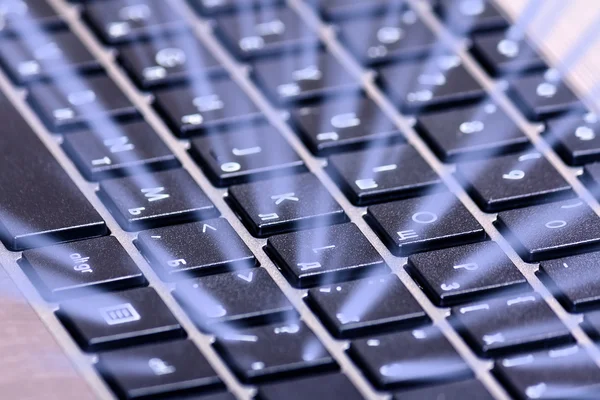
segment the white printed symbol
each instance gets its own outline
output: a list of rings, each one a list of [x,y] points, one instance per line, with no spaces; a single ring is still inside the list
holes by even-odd
[[[34,50],[33,54],[35,59],[39,60],[50,59],[56,59],[60,57],[63,53],[60,47],[54,42],[50,42]]]
[[[502,333],[495,333],[497,334],[489,335],[484,335],[482,338],[486,345],[491,345],[497,343],[501,343],[505,342],[505,339]]]
[[[513,40],[505,39],[499,42],[497,46],[497,49],[499,53],[509,58],[513,58],[517,56],[519,53],[519,44]]]
[[[446,79],[445,75],[441,73],[436,73],[438,74],[423,74],[418,77],[418,81],[421,85],[425,85],[429,86],[430,85],[441,86],[446,84]]]
[[[399,240],[404,240],[411,239],[419,237],[419,235],[413,230],[407,230],[405,231],[401,231],[397,232],[397,234],[399,238]]]
[[[481,121],[468,121],[470,122],[465,122],[460,125],[459,128],[460,132],[464,134],[471,134],[480,132],[484,130],[485,126],[483,122]]]
[[[364,179],[356,180],[355,183],[357,187],[361,190],[376,189],[378,186],[377,182],[373,179],[371,178],[367,178],[369,179]]]
[[[405,375],[406,366],[401,363],[394,363],[390,364],[384,365],[379,369],[379,371],[382,376],[389,377],[401,377]]]
[[[259,24],[255,26],[256,31],[260,36],[279,35],[284,34],[286,26],[281,20],[277,19],[269,22]]]
[[[148,200],[150,202],[158,201],[166,199],[170,197],[170,195],[166,193],[161,193],[166,190],[165,189],[164,187],[158,187],[154,188],[142,188],[141,191],[145,196]]]
[[[176,372],[176,368],[159,358],[153,358],[148,361],[148,365],[154,374],[157,376],[167,375]]]
[[[210,225],[205,223],[202,228],[202,233],[206,233],[207,229],[209,229],[214,231],[218,230],[216,228]]]
[[[299,266],[301,270],[302,271],[306,271],[308,270],[322,268],[322,265],[318,262],[313,262],[311,263],[298,263],[297,266]]]
[[[331,125],[338,129],[345,129],[357,126],[361,124],[361,120],[356,116],[356,113],[353,112],[349,113],[341,114],[334,116],[331,120]]]
[[[76,271],[84,273],[93,273],[93,271],[90,265],[89,264],[90,257],[84,257],[79,253],[74,253],[69,255],[74,264],[73,269]]]
[[[273,201],[274,199],[276,205],[280,205],[283,202],[287,200],[288,201],[293,201],[298,202],[300,198],[296,197],[295,198],[295,193],[292,192],[283,194],[277,195],[270,196]]]
[[[185,53],[182,49],[178,48],[166,48],[157,52],[155,58],[156,63],[161,66],[167,68],[172,68],[181,65],[185,63],[187,58]]]
[[[238,273],[237,276],[241,279],[249,283],[252,282],[253,278],[253,272],[251,271],[246,275],[241,274],[243,273]]]
[[[479,267],[478,264],[474,263],[467,263],[465,264],[457,265],[453,266],[453,269],[457,270],[460,269],[464,269],[469,271],[473,271],[478,270]]]
[[[427,338],[427,333],[423,330],[418,329],[412,331],[412,336],[417,339],[423,339]]]
[[[537,86],[536,92],[539,97],[551,98],[555,96],[557,92],[557,87],[554,83],[544,82]]]
[[[144,4],[137,4],[125,7],[124,7],[119,11],[118,15],[121,20],[126,21],[142,21],[147,19],[153,14],[149,6]]]
[[[352,322],[360,322],[360,317],[358,316],[347,315],[342,313],[338,313],[337,312],[336,317],[340,322],[342,324],[346,324]]]
[[[293,72],[292,76],[295,81],[312,80],[316,81],[322,79],[322,72],[314,64],[303,69],[299,70]]]
[[[576,129],[575,134],[576,137],[583,141],[588,141],[592,140],[596,138],[594,131],[590,128],[586,126],[581,126]]]
[[[293,324],[285,326],[279,327],[274,328],[274,333],[280,335],[278,334],[283,334],[285,333],[290,334],[294,334],[298,332],[299,332],[300,328],[298,324]]]
[[[431,212],[418,212],[414,214],[413,213],[412,219],[414,222],[422,224],[429,224],[434,222],[438,220],[438,216],[435,214]]]
[[[257,154],[262,152],[262,148],[260,146],[256,146],[254,147],[242,149],[234,148],[232,150],[233,155],[238,156],[245,156],[250,155]]]
[[[377,37],[378,41],[384,44],[390,44],[398,42],[404,35],[404,31],[400,28],[387,26],[389,27],[383,27],[379,29],[377,33]]]
[[[567,222],[563,220],[556,220],[545,223],[545,226],[550,229],[559,229],[564,227],[567,226]]]
[[[230,173],[239,171],[241,169],[241,165],[239,163],[235,162],[228,162],[221,165],[221,169],[223,172],[227,172]]]
[[[201,112],[208,112],[223,109],[224,105],[223,101],[220,98],[217,94],[210,94],[212,95],[201,96],[194,98],[192,102],[195,107]]]
[[[108,325],[117,325],[137,321],[141,319],[141,317],[131,303],[127,303],[117,305],[98,309],[98,311]]]
[[[546,393],[547,389],[547,385],[544,383],[539,383],[539,384],[532,386],[526,387],[528,388],[524,391],[528,398],[534,399],[538,399],[540,398]]]
[[[220,304],[212,304],[211,308],[208,312],[204,313],[210,318],[219,318],[223,317],[228,314],[227,313],[226,309]]]
[[[84,90],[82,91],[75,92],[68,94],[67,99],[71,105],[77,106],[91,103],[96,100],[96,95],[94,91],[90,90]]]
[[[251,369],[254,370],[261,370],[265,368],[265,364],[263,362],[257,361],[259,362],[253,362],[251,365]]]
[[[454,282],[450,284],[443,284],[439,287],[444,291],[448,291],[455,290],[460,288],[460,284],[456,282]]]
[[[513,170],[506,174],[503,174],[503,179],[508,180],[520,180],[524,178],[525,176],[525,172],[521,170]]]

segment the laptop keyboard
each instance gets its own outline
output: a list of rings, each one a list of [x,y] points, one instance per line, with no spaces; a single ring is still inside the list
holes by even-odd
[[[600,282],[595,266],[600,260],[600,221],[596,212],[600,181],[599,120],[571,90],[558,71],[548,67],[527,38],[506,35],[509,22],[492,0],[289,0],[289,4],[276,0],[0,0],[0,115],[2,123],[0,170],[0,240],[19,263],[10,274],[24,273],[35,292],[28,296],[53,312],[50,330],[66,332],[98,374],[85,378],[119,399],[153,398],[214,400],[249,399],[552,399],[600,398],[600,354],[592,341],[600,337]]]

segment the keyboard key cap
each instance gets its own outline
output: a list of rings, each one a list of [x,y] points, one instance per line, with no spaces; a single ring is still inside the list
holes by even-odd
[[[238,11],[246,11],[250,9],[269,6],[273,6],[283,2],[282,0],[188,0],[188,2],[193,7],[201,14],[207,16],[211,16],[224,13],[228,13]]]
[[[448,193],[439,194],[378,205],[370,206],[365,217],[369,223],[393,254],[400,256],[404,256],[415,252],[431,250],[481,241],[486,238],[486,233],[478,222],[453,194]]]
[[[88,77],[72,78],[64,80],[33,85],[29,90],[28,98],[32,106],[38,113],[40,117],[46,124],[49,130],[56,132],[61,132],[71,129],[80,128],[91,125],[96,126],[102,123],[102,127],[111,126],[111,119],[125,120],[135,117],[138,113],[135,107],[111,79],[104,75]]]
[[[488,72],[495,77],[507,74],[517,74],[546,69],[547,67],[545,62],[529,44],[525,39],[514,39],[510,38],[506,31],[497,33],[490,33],[475,35],[473,39],[473,44],[471,50],[474,55]]]
[[[316,48],[318,41],[318,35],[304,23],[298,14],[290,8],[271,8],[265,7],[257,10],[222,16],[216,19],[215,32],[232,53],[240,60],[247,60],[258,57],[279,54],[287,54],[300,49]]]
[[[510,86],[509,95],[529,120],[538,121],[550,117],[569,112],[585,111],[585,107],[564,82],[558,82],[553,78],[557,71],[549,70],[544,73],[540,73],[515,79],[510,82]]]
[[[330,99],[323,103],[295,108],[291,110],[292,123],[298,133],[305,143],[314,154],[321,156],[343,151],[379,145],[386,145],[404,141],[404,136],[393,123],[381,110],[374,101],[361,95],[353,95]]]
[[[231,79],[221,79],[216,81],[197,83],[191,87],[175,88],[161,91],[155,94],[155,106],[163,116],[175,135],[185,137],[195,134],[209,132],[218,128],[246,125],[263,118],[262,113],[240,88]]]
[[[566,117],[550,120],[546,122],[547,132],[549,136],[548,140],[557,152],[567,164],[575,166],[582,165],[594,162],[600,161],[600,124],[595,114],[590,113],[583,116],[575,116],[567,115]]]
[[[164,395],[169,393],[194,389],[210,390],[224,386],[221,380],[205,358],[191,341],[182,340],[102,353],[99,358],[98,369],[109,383],[122,398],[135,399],[149,396]],[[130,360],[134,362],[135,368],[128,362],[123,360]]]
[[[173,5],[173,1],[157,0],[114,0],[109,2],[92,2],[85,5],[84,15],[90,25],[101,39],[108,44],[117,44],[133,40],[144,39],[154,36],[181,31],[187,29],[185,21]]]
[[[468,393],[471,399],[482,400],[492,400],[494,399],[485,388],[481,382],[476,380],[468,380],[465,381],[450,383],[427,388],[423,388],[400,392],[395,395],[394,400],[464,400],[465,393]]]
[[[93,181],[139,173],[148,172],[180,166],[180,164],[176,157],[158,136],[151,126],[145,122],[136,122],[131,124],[109,126],[106,131],[100,128],[92,131],[77,132],[65,135],[63,143],[64,149],[86,179]]]
[[[278,131],[272,125],[253,125],[230,133],[222,133],[195,138],[190,142],[190,153],[201,166],[206,175],[210,178],[214,185],[221,187],[295,173],[307,171],[304,163]]]
[[[385,148],[375,148],[358,152],[335,155],[328,159],[328,168],[331,175],[353,204],[358,205],[370,204],[400,198],[410,197],[422,194],[431,193],[440,187],[441,179],[417,152],[414,148],[408,145],[402,145]]]
[[[277,233],[282,233],[300,229],[345,222],[347,218],[343,210],[316,177],[309,173],[234,186],[229,189],[228,196],[231,205],[254,236],[265,237]]]
[[[377,389],[385,389],[439,383],[452,380],[459,380],[472,376],[472,372],[467,365],[437,328],[431,326],[422,329],[418,329],[353,341],[349,350],[350,355]]]
[[[73,240],[105,235],[108,231],[104,221],[80,191],[10,102],[0,93],[0,120],[3,126],[0,138],[0,171],[0,188],[0,238],[7,248],[14,251],[28,248],[45,246]]]
[[[354,224],[344,224],[330,227],[275,236],[268,239],[266,249],[268,253],[288,279],[294,287],[306,287],[336,282],[362,276],[384,273],[389,271],[382,258]]]
[[[7,73],[15,83],[22,85],[43,78],[56,79],[62,76],[82,72],[97,71],[101,69],[101,65],[74,34],[69,31],[59,31],[55,32],[36,32],[21,38],[5,39],[0,40],[0,63]]]
[[[184,332],[178,322],[153,288],[141,288],[122,292],[107,294],[101,294],[81,300],[73,300],[59,304],[58,316],[84,351],[95,351],[169,338],[182,337]]]
[[[116,290],[144,284],[146,280],[139,269],[114,236],[105,237],[46,247],[34,250],[25,251],[20,262],[21,266],[36,285],[44,297],[51,300],[98,293],[108,290]]]
[[[515,123],[508,116],[503,110],[491,103],[486,102],[465,107],[454,108],[450,110],[425,114],[417,117],[417,129],[439,158],[445,162],[459,162],[474,159],[480,159],[525,149],[530,146],[529,140]]]
[[[589,251],[598,245],[600,241],[600,228],[598,216],[581,200],[573,200],[556,203],[535,206],[499,213],[496,223],[499,228],[519,253],[524,260],[531,262]]]
[[[347,377],[342,374],[329,374],[275,383],[259,386],[257,399],[264,400],[278,400],[282,399],[291,400],[303,400],[307,399],[316,400],[328,400],[338,398],[348,400],[362,400],[363,396],[358,391]]]
[[[567,343],[573,341],[568,329],[541,298],[537,295],[532,294],[515,297],[496,299],[460,307],[452,308],[452,321],[456,328],[465,338],[479,355],[486,357],[496,357],[501,354],[546,347]]]
[[[303,323],[303,322],[293,321],[283,324],[271,325],[235,331],[217,336],[215,347],[243,383],[254,383],[312,372],[319,372],[337,369],[337,364],[313,332]]]
[[[583,174],[579,177],[586,185],[594,195],[596,198],[600,198],[600,163],[592,163],[594,164],[589,164],[584,167]]]
[[[100,185],[99,195],[125,230],[133,231],[209,218],[218,216],[219,212],[185,169],[175,169],[156,173],[139,175],[102,181]]]
[[[364,16],[366,14],[378,14],[378,13],[390,15],[403,8],[405,4],[403,0],[310,0],[307,2],[317,8],[324,18],[332,20],[344,19],[354,17]]]
[[[457,173],[472,197],[485,212],[492,212],[541,203],[556,201],[576,197],[571,187],[561,175],[540,153],[531,152],[526,154],[510,155],[481,161],[464,163],[457,166]]]
[[[26,36],[31,34],[32,28],[51,30],[64,27],[65,23],[51,6],[46,1],[36,0],[38,1],[16,0],[0,0],[1,16],[3,22],[0,26],[0,34],[14,34]]]
[[[257,268],[249,270],[239,270],[235,272],[208,276],[178,284],[174,295],[190,317],[200,329],[218,334],[228,332],[242,326],[282,322],[296,317],[296,312],[291,304],[264,268]]]
[[[542,351],[499,360],[495,364],[494,372],[504,384],[509,392],[518,399],[528,400],[539,399],[594,399],[600,390],[600,370],[584,349],[576,346]]]
[[[197,81],[202,82],[208,77],[220,77],[227,74],[222,66],[197,38],[190,34],[185,34],[172,37],[166,37],[147,42],[136,43],[118,48],[119,61],[139,87],[143,89],[149,89],[161,86],[189,81],[193,83]]]
[[[309,290],[307,301],[336,338],[346,338],[370,334],[379,331],[418,326],[430,320],[421,307],[396,275],[388,275],[329,286]]]
[[[418,17],[414,11],[409,10],[397,13],[392,13],[351,20],[340,23],[339,30],[340,37],[354,55],[362,64],[366,65],[398,59],[403,59],[424,56],[438,43],[438,39],[433,33]]]
[[[292,54],[288,54],[284,57],[278,58],[270,58],[255,62],[253,66],[253,74],[257,83],[274,103],[281,106],[288,105],[293,102],[301,102],[354,92],[358,93],[359,89],[358,83],[330,53],[319,50],[313,50]]]
[[[538,274],[556,298],[571,312],[576,312],[596,306],[600,301],[600,279],[598,279],[595,266],[600,262],[600,253],[590,253],[581,255],[546,261],[541,262]]]
[[[136,244],[152,266],[164,280],[187,278],[198,275],[205,275],[240,269],[249,268],[257,264],[256,258],[225,219],[219,218],[206,221],[172,226],[141,232],[138,236]]]
[[[525,278],[497,244],[493,242],[488,241],[479,243],[413,255],[408,258],[407,270],[429,296],[436,305],[445,306],[472,301],[500,293],[531,290]]]
[[[458,33],[463,33],[501,29],[508,27],[508,22],[502,15],[492,1],[488,0],[441,0],[439,6],[438,11],[442,20],[449,28]]]

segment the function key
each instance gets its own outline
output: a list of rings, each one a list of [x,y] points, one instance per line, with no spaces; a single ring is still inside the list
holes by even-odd
[[[347,400],[363,400],[364,398],[345,375],[341,374],[327,374],[313,377],[292,380],[264,385],[259,386],[257,399],[264,400],[278,400],[282,399],[291,400],[304,400],[308,399],[317,400],[328,400],[336,398]]]
[[[464,67],[458,55],[435,55],[426,60],[395,64],[381,68],[378,72],[381,84],[403,111],[417,111],[474,101],[486,94],[481,86]]]
[[[277,104],[283,106],[295,102],[314,100],[350,92],[358,92],[360,88],[359,84],[350,73],[345,70],[338,60],[329,53],[322,50],[315,50],[291,54],[287,54],[283,57],[277,58],[271,58],[255,62],[253,66],[253,73],[258,85],[263,89],[269,98]]]
[[[225,75],[226,71],[222,66],[197,38],[190,34],[171,36],[148,42],[133,43],[119,48],[118,53],[120,62],[132,78],[141,89],[149,89],[165,85],[197,80],[202,83],[206,77],[220,77]]]
[[[223,383],[206,359],[191,341],[184,340],[165,343],[148,345],[133,348],[102,353],[99,358],[97,368],[109,383],[122,398],[135,399],[149,396],[164,395],[169,393],[194,389],[210,390],[223,387]],[[135,368],[123,360],[135,360]]]
[[[572,116],[568,115],[562,118],[553,119],[546,122],[547,130],[549,136],[548,140],[566,163],[575,166],[583,165],[589,163],[600,161],[600,122],[595,114],[589,113],[583,116]]]
[[[469,393],[470,399],[483,400],[492,400],[494,399],[481,382],[476,380],[467,380],[467,381],[448,383],[432,387],[415,389],[399,392],[393,398],[393,400],[463,400],[466,393]]]
[[[318,288],[309,290],[307,301],[336,338],[347,338],[400,328],[414,327],[430,320],[420,306],[396,275],[387,275]]]
[[[530,290],[527,281],[517,268],[496,243],[487,241],[480,243],[472,244],[413,255],[409,256],[406,268],[411,275],[438,306],[445,306],[462,303],[502,293],[524,291]]]
[[[40,79],[55,79],[77,72],[101,71],[101,65],[75,35],[69,31],[57,31],[55,32],[33,33],[21,38],[5,38],[0,41],[0,63],[14,82],[21,85]]]
[[[218,14],[227,13],[238,11],[246,11],[250,9],[277,5],[284,2],[281,0],[188,0],[188,3],[193,7],[201,14],[207,16],[213,16]]]
[[[294,230],[345,222],[347,218],[343,210],[319,180],[313,174],[305,173],[287,177],[232,186],[227,194],[231,205],[254,236],[265,237],[277,233],[288,232]]]
[[[23,252],[21,266],[36,285],[44,297],[53,300],[98,293],[108,290],[116,290],[144,284],[146,280],[139,269],[115,237],[110,236],[41,248]]]
[[[101,39],[108,44],[116,44],[139,39],[144,39],[155,36],[187,29],[186,22],[173,5],[173,0],[111,0],[113,1],[91,2],[85,5],[84,16]]]
[[[440,0],[437,9],[444,23],[452,30],[458,33],[465,33],[479,31],[486,31],[507,28],[508,22],[502,15],[492,0]]]
[[[440,178],[412,146],[405,145],[391,147],[379,148],[331,156],[328,160],[328,168],[334,179],[354,205],[359,205],[369,204],[434,192],[441,183]]]
[[[169,338],[182,337],[185,333],[178,322],[153,288],[141,288],[117,293],[101,294],[86,298],[85,301],[73,300],[59,304],[58,316],[84,351],[95,351]]]
[[[349,20],[339,23],[339,36],[345,42],[349,49],[362,64],[371,65],[380,62],[424,56],[432,50],[433,46],[438,43],[438,39],[430,29],[420,20],[415,12],[410,9],[400,12]]]
[[[218,215],[218,211],[188,172],[183,169],[175,169],[156,173],[139,175],[102,181],[100,184],[99,195],[121,225],[125,230],[132,231],[210,218]]]
[[[229,78],[212,81],[206,81],[196,82],[190,86],[174,88],[160,91],[155,94],[155,106],[162,115],[174,134],[180,137],[185,137],[197,134],[211,132],[225,127],[229,128],[247,124],[263,119],[263,115],[257,107],[243,91]]]
[[[33,28],[52,29],[61,28],[66,25],[63,20],[52,7],[48,4],[46,0],[36,0],[32,1],[22,0],[0,0],[0,21],[3,21],[0,25],[0,34],[14,34],[26,36],[30,36]]]
[[[382,111],[374,101],[362,95],[351,95],[330,99],[318,104],[299,107],[291,109],[292,124],[305,143],[314,154],[322,156],[338,152],[378,145],[385,145],[404,141],[404,137],[395,125]]]
[[[150,125],[144,121],[122,125],[112,124],[104,129],[89,131],[77,132],[65,135],[63,142],[63,148],[77,166],[86,179],[93,181],[143,172],[147,172],[179,166],[179,162],[176,157],[164,143]]]
[[[367,275],[374,275],[389,271],[381,257],[360,231],[354,224],[342,224],[335,226],[275,236],[268,239],[266,251],[294,287],[307,287],[350,279]]]
[[[431,250],[481,241],[487,237],[483,228],[479,223],[454,195],[450,193],[439,194],[378,205],[370,206],[365,217],[381,239],[387,246],[392,253],[398,256],[404,256],[415,252]]]
[[[271,125],[258,125],[254,124],[231,133],[222,133],[194,138],[190,144],[190,153],[199,164],[215,186],[225,186],[305,171],[305,164],[278,131]]]
[[[221,16],[216,19],[215,32],[239,60],[247,60],[257,57],[283,53],[288,54],[299,49],[316,48],[318,41],[318,35],[304,23],[298,14],[290,8],[270,8],[266,7],[253,11]]]
[[[450,110],[419,115],[417,119],[417,129],[441,160],[445,162],[457,162],[488,157],[521,150],[530,146],[529,140],[516,124],[508,116],[504,111],[494,104],[488,102],[464,107],[454,108]]]
[[[335,20],[364,16],[366,14],[385,14],[390,15],[406,6],[404,0],[308,0],[308,3],[314,6],[326,19]]]

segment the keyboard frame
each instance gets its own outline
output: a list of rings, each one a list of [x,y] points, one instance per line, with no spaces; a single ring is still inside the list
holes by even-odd
[[[307,290],[293,288],[263,250],[266,240],[253,237],[223,199],[227,189],[214,187],[188,153],[189,141],[175,137],[150,103],[150,97],[140,91],[116,61],[114,53],[100,42],[80,16],[76,6],[66,0],[45,0],[64,17],[71,29],[104,66],[108,74],[138,108],[145,119],[151,125],[229,222],[296,308],[304,321],[312,329],[366,399],[389,399],[388,395],[377,393],[345,352],[349,341],[334,339],[303,299]],[[367,208],[353,206],[324,170],[325,161],[314,156],[286,123],[286,115],[273,106],[250,79],[248,67],[236,61],[212,32],[211,23],[199,17],[186,2],[181,1],[180,7],[196,35],[224,66],[243,91],[247,93],[305,162],[308,168],[326,186],[348,215],[372,244],[456,349],[495,398],[503,400],[511,398],[491,373],[492,362],[479,359],[446,319],[449,309],[436,307],[403,268],[408,258],[393,256],[362,217]],[[491,239],[497,242],[533,287],[566,325],[576,340],[600,367],[600,351],[579,325],[582,316],[568,314],[535,274],[536,264],[524,263],[492,223],[496,215],[482,212],[453,176],[454,166],[442,164],[412,127],[414,119],[400,113],[373,80],[374,74],[361,66],[336,38],[334,30],[319,19],[316,11],[301,0],[288,0],[288,5],[316,30],[328,49],[354,77],[360,79],[366,92],[406,135],[407,139],[440,176],[443,181],[483,226]],[[27,120],[42,141],[105,220],[108,227],[130,255],[188,333],[189,337],[205,355],[233,394],[242,399],[251,399],[256,390],[240,383],[212,347],[213,338],[198,331],[184,311],[170,294],[174,285],[160,280],[132,242],[138,234],[123,231],[96,194],[98,184],[86,181],[60,146],[61,135],[50,133],[25,100],[24,90],[13,85],[5,73],[0,71],[0,88]],[[407,0],[423,21],[460,56],[466,68],[527,135],[537,150],[543,154],[567,181],[578,195],[600,216],[600,204],[577,178],[581,168],[569,168],[540,136],[541,124],[528,122],[503,92],[504,83],[491,79],[469,53],[465,41],[451,36],[424,0]],[[55,315],[57,304],[45,302],[17,263],[21,252],[11,252],[0,245],[0,263],[15,282],[64,351],[99,398],[114,399],[114,395],[93,367],[96,357],[82,352]],[[65,388],[65,398],[69,393],[69,388]]]

